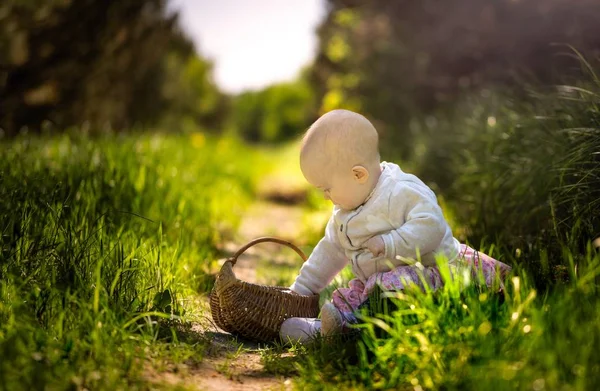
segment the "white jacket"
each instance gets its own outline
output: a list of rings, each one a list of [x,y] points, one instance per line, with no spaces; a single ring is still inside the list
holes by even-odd
[[[460,243],[455,239],[432,190],[414,175],[405,173],[395,164],[383,162],[381,175],[375,188],[365,202],[354,210],[345,211],[335,206],[325,229],[325,234],[301,269],[299,274],[290,289],[301,294],[320,293],[345,266],[350,260],[354,275],[364,282],[374,273],[391,271],[395,267],[413,263],[419,254],[421,263],[425,266],[435,266],[435,255],[444,255],[450,262],[457,257]],[[385,256],[375,257],[364,245],[371,237],[382,235],[385,245]]]

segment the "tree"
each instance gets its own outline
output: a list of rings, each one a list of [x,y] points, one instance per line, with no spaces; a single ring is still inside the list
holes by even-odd
[[[177,51],[171,51],[166,57],[164,62],[165,80],[161,91],[166,103],[164,110],[163,123],[169,126],[175,126],[182,120],[190,120],[197,125],[201,125],[210,131],[216,132],[220,130],[229,111],[229,100],[218,88],[213,79],[213,64],[199,56],[191,55]]]
[[[130,0],[121,2],[100,0],[5,0],[0,7],[0,126],[9,134],[14,134],[23,126],[37,131],[43,122],[49,121],[61,127],[86,123],[99,130],[106,126],[116,129],[123,129],[136,124],[149,125],[157,122],[169,106],[168,97],[164,96],[163,89],[169,78],[167,53],[175,53],[184,62],[196,57],[193,46],[179,29],[177,15],[166,11],[166,0]]]

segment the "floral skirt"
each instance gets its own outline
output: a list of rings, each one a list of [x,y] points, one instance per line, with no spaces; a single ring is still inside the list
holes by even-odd
[[[443,284],[440,272],[437,267],[419,267],[413,265],[409,266],[400,266],[388,272],[382,272],[371,275],[365,283],[356,278],[349,282],[349,287],[336,289],[333,294],[332,301],[335,307],[342,312],[346,313],[356,311],[360,305],[366,301],[370,293],[378,286],[382,289],[387,291],[402,290],[410,284],[414,284],[423,289],[425,283],[434,291],[440,288]],[[457,268],[466,268],[476,281],[479,277],[478,272],[482,275],[486,285],[490,288],[498,276],[501,284],[510,271],[511,267],[462,243],[459,258],[451,263]]]

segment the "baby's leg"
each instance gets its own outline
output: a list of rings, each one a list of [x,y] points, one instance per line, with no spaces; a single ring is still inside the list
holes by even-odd
[[[357,308],[368,298],[365,294],[365,286],[359,279],[354,279],[349,282],[349,288],[337,288],[332,295],[332,303],[337,309],[344,313],[351,313],[357,310]]]
[[[461,255],[460,260],[464,262],[471,270],[472,275],[477,281],[481,276],[488,287],[494,286],[494,284],[498,284],[503,288],[503,283],[512,268],[504,263],[497,260],[464,244],[461,244]]]
[[[310,318],[291,318],[284,321],[280,329],[280,337],[285,342],[294,342],[298,341],[302,343],[308,342],[318,333],[325,335],[335,334],[344,330],[348,324],[356,322],[356,319],[352,313],[366,300],[366,296],[363,294],[364,286],[357,278],[349,282],[349,288],[340,288],[334,291],[332,299],[333,303],[326,303],[322,309],[321,316],[326,330],[322,330],[322,324],[320,319]]]
[[[332,295],[332,302],[324,305],[321,310],[322,327],[321,334],[325,336],[341,333],[348,331],[350,325],[357,322],[354,312],[366,301],[367,297],[364,285],[359,279],[354,279],[349,282],[349,288],[339,288],[334,291]]]
[[[440,288],[443,284],[440,273],[437,267],[424,267],[420,269],[416,266],[399,266],[388,272],[378,273],[370,276],[365,286],[365,292],[371,294],[378,286],[385,291],[401,291],[410,285],[415,285],[424,290],[426,285],[430,289],[434,291]]]
[[[346,332],[350,330],[350,325],[357,323],[357,319],[353,312],[348,312],[340,311],[332,302],[324,304],[321,310],[321,321],[322,319],[321,335],[328,336]]]
[[[321,332],[321,320],[314,318],[305,318],[293,317],[285,320],[282,324],[280,330],[280,338],[285,342],[297,342],[304,343],[308,342],[318,334]]]

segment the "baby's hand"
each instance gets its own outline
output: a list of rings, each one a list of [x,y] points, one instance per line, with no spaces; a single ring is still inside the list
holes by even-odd
[[[386,254],[385,253],[385,244],[383,238],[380,236],[375,236],[367,241],[366,244],[365,244],[367,248],[373,255],[375,257]]]

